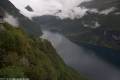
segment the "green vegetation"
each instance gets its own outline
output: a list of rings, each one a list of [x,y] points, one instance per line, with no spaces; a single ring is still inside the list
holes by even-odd
[[[11,77],[9,78],[18,77],[26,77],[31,79],[29,80],[86,80],[78,73],[69,67],[65,65],[61,58],[59,57],[54,49],[48,41],[43,39],[31,37],[25,34],[25,32],[19,28],[12,27],[12,26],[7,23],[3,23],[5,24],[0,25],[1,29],[0,27],[0,77]]]

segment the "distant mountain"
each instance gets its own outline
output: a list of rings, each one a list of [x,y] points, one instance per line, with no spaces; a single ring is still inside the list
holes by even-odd
[[[104,47],[111,48],[119,50],[120,48],[120,5],[119,7],[120,3],[118,0],[115,1],[111,0],[112,1],[108,0],[104,1],[104,2],[109,5],[105,5],[103,6],[101,1],[99,0],[95,0],[95,2],[81,4],[83,5],[80,5],[86,7],[90,8],[90,9],[85,16],[79,19],[69,20],[71,19],[66,19],[62,20],[57,17],[53,16],[46,15],[41,17],[34,17],[33,20],[41,24],[43,29],[46,29],[59,32],[63,34],[67,37],[74,42],[78,44],[84,43],[85,44],[91,44],[96,46],[100,46]],[[94,6],[93,4],[97,3],[101,2],[99,6]],[[111,1],[115,3],[112,5]],[[89,4],[89,7],[88,6],[87,4]]]
[[[19,14],[19,10],[14,7],[8,0],[4,0],[0,2],[0,6],[4,8],[9,13],[16,17],[20,17],[18,19],[20,23],[20,26],[25,29],[24,30],[33,35],[40,36],[38,35],[42,34],[40,30],[40,24],[43,29],[48,29],[53,31],[57,31],[63,34],[67,37],[74,42],[78,44],[85,43],[85,44],[89,44],[106,47],[115,49],[119,50],[120,48],[120,12],[120,1],[118,0],[105,0],[107,1],[99,0],[95,0],[90,2],[86,2],[80,5],[81,6],[87,7],[87,8],[91,9],[95,8],[94,9],[93,11],[88,11],[86,15],[83,17],[79,19],[69,20],[71,19],[66,19],[62,20],[57,17],[53,16],[46,15],[44,16],[39,17],[34,17],[32,22],[27,18],[25,17],[21,14]],[[112,8],[115,9],[115,10],[106,14],[103,14],[105,11],[109,11],[107,10]],[[28,10],[32,11],[32,9],[29,5],[27,6],[26,6]],[[99,12],[103,13],[101,15]],[[97,10],[98,10],[98,12],[94,11]],[[103,3],[104,1],[104,5]],[[34,24],[34,28],[33,26]]]
[[[2,8],[8,13],[18,19],[18,21],[21,27],[27,32],[32,35],[39,36],[43,33],[41,33],[40,25],[30,20],[26,17],[19,13],[19,10],[8,0],[1,0],[0,3],[0,7]],[[37,29],[36,30],[36,28],[37,28]]]
[[[116,7],[120,9],[120,0],[93,0],[89,2],[85,2],[80,5],[81,6],[83,6],[89,8],[97,8],[98,10],[102,10],[107,9],[111,7]],[[119,11],[120,11],[120,10],[119,9]]]

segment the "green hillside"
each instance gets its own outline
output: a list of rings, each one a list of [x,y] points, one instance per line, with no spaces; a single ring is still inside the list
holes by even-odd
[[[2,78],[7,77],[14,78],[12,77],[20,78],[26,77],[31,79],[29,80],[87,80],[80,76],[81,75],[69,67],[65,65],[61,58],[58,56],[55,50],[47,40],[41,39],[39,38],[37,39],[33,37],[28,36],[22,29],[18,28],[16,28],[12,26],[7,23],[3,23],[5,24],[0,24],[0,77]]]

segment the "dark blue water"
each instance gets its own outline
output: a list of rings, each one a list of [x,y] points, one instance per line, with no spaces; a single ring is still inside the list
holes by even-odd
[[[101,47],[99,46],[95,46],[88,44],[82,44],[80,45],[86,49],[93,51],[94,51],[95,55],[98,57],[99,57],[104,60],[110,63],[119,68],[120,68],[120,51],[118,50],[114,50],[110,48]]]
[[[44,33],[42,37],[43,38],[48,39],[52,44],[56,50],[59,54],[66,64],[70,66],[79,72],[83,75],[87,76],[89,79],[90,80],[120,80],[120,55],[119,51],[117,51],[110,49],[101,47],[91,46],[93,45],[84,44],[78,45],[72,42],[68,39],[62,35],[56,32],[44,31],[42,32]]]

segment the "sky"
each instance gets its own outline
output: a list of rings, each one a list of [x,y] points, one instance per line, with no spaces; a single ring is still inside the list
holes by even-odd
[[[61,19],[68,18],[74,19],[75,18],[79,18],[85,15],[87,13],[85,12],[89,10],[83,7],[79,7],[80,4],[84,2],[90,1],[92,0],[10,0],[20,11],[21,13],[30,18],[31,17],[36,16],[51,15],[60,17]],[[25,7],[28,5],[30,5],[34,11],[35,12],[30,12],[25,9]]]
[[[8,0],[11,2],[20,10],[20,13],[30,18],[32,18],[34,16],[39,16],[48,15],[57,16],[62,19],[71,18],[69,19],[74,19],[84,17],[82,16],[86,15],[86,12],[89,11],[96,13],[107,15],[117,9],[115,7],[111,7],[102,11],[97,11],[99,10],[95,8],[93,9],[86,8],[84,7],[80,7],[80,4],[84,2],[90,2],[95,0]],[[28,5],[32,7],[31,8],[35,11],[31,12],[27,11],[28,10],[24,8]]]

